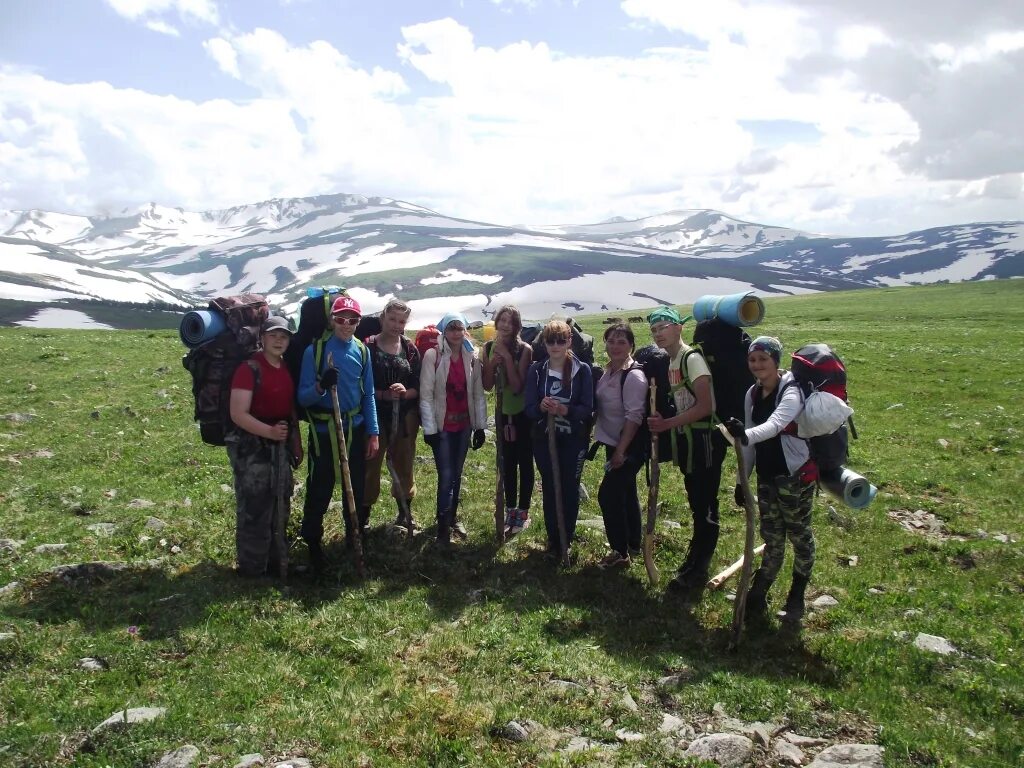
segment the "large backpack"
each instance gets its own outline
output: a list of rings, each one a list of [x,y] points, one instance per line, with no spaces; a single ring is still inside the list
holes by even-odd
[[[420,355],[421,360],[423,360],[427,351],[431,349],[436,349],[439,343],[440,333],[436,326],[431,324],[426,326],[418,331],[415,337],[414,343]]]
[[[676,406],[670,390],[669,375],[670,357],[666,351],[651,343],[635,351],[633,356],[636,365],[640,367],[648,384],[654,379],[656,387],[655,409],[662,417],[669,418],[676,415]],[[659,434],[658,454],[660,463],[672,461],[673,455],[672,429]],[[644,415],[652,415],[649,400]]]
[[[303,355],[306,348],[315,341],[325,339],[330,333],[330,312],[333,301],[340,296],[347,294],[344,288],[331,287],[333,288],[307,288],[307,297],[300,306],[298,326],[284,355],[284,361],[295,384],[297,393]],[[303,409],[299,408],[299,413],[303,414]]]
[[[201,439],[207,444],[221,446],[225,445],[225,437],[234,427],[230,419],[230,392],[231,380],[238,365],[248,360],[260,347],[260,329],[269,316],[269,307],[264,297],[257,294],[240,295],[214,298],[209,302],[209,310],[224,318],[225,329],[211,340],[191,350],[183,356],[182,363],[192,376],[192,391],[195,403],[194,419],[199,422]]]
[[[590,366],[594,370],[594,338],[589,334],[585,333],[575,320],[570,318],[566,321],[570,328],[572,353],[577,360]],[[519,336],[532,345],[533,361],[542,362],[547,360],[548,354],[543,340],[540,333],[542,327],[537,330],[532,339],[528,340],[522,331]]]
[[[791,372],[806,398],[816,391],[826,392],[848,403],[846,367],[840,357],[826,344],[818,343],[804,346],[792,353]],[[810,453],[824,479],[838,475],[848,458],[848,430],[856,439],[857,433],[851,416],[846,423],[830,434],[809,438]]]
[[[751,339],[744,330],[716,318],[698,322],[694,330],[693,338],[694,346],[703,356],[711,373],[715,402],[715,413],[719,421],[724,422],[730,418],[736,418],[742,422],[744,418],[744,400],[747,390],[756,382],[748,367],[747,357]]]

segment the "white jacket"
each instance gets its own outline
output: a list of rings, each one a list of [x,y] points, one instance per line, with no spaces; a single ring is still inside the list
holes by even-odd
[[[419,401],[422,427],[424,434],[433,434],[443,430],[447,404],[447,382],[449,369],[452,361],[451,349],[442,339],[439,347],[427,350],[423,357],[420,376]],[[482,365],[475,351],[471,354],[464,349],[460,353],[466,376],[470,424],[472,430],[485,428],[487,421],[487,406],[482,380]],[[441,355],[438,361],[439,350]]]
[[[791,475],[796,473],[810,458],[808,442],[794,434],[783,433],[784,429],[797,418],[803,408],[804,398],[799,385],[795,381],[791,372],[784,371],[775,392],[776,406],[768,421],[754,427],[752,421],[753,399],[758,388],[756,384],[748,389],[744,402],[745,425],[748,444],[743,449],[745,463],[749,474],[753,471],[755,456],[755,444],[769,440],[781,433],[781,442],[787,467]]]

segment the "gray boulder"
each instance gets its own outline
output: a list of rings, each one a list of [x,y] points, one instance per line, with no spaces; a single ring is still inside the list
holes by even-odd
[[[199,755],[199,749],[192,745],[185,745],[177,749],[163,755],[158,762],[154,764],[154,768],[190,768]]]
[[[743,765],[750,759],[754,746],[752,741],[744,736],[736,734],[717,733],[701,737],[693,741],[684,753],[687,756],[716,763],[723,768],[737,768]]]
[[[878,745],[860,744],[839,744],[827,748],[818,754],[808,768],[884,768],[882,756],[884,749]]]
[[[166,714],[166,708],[160,707],[137,707],[116,712],[94,728],[92,733],[98,733],[109,728],[117,728],[139,723],[152,721]]]

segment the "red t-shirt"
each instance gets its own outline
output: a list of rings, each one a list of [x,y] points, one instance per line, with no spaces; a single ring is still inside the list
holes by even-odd
[[[266,423],[275,423],[282,420],[290,420],[293,411],[294,385],[286,366],[282,365],[276,368],[270,364],[262,353],[258,353],[253,356],[252,360],[258,363],[260,372],[259,386],[255,389],[249,411],[252,416]],[[236,369],[232,379],[231,388],[252,391],[254,387],[254,373],[249,363],[242,363]]]
[[[446,405],[444,430],[450,432],[459,432],[469,426],[469,410],[467,394],[467,380],[462,358],[452,360],[449,368],[446,386]]]

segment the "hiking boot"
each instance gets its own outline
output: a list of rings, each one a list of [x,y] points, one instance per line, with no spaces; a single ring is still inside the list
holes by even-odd
[[[676,595],[688,601],[695,601],[699,599],[705,588],[709,572],[693,569],[677,573],[676,577],[669,581],[667,587],[668,592]]]
[[[368,530],[371,510],[371,506],[363,506],[359,507],[358,516],[358,520],[362,531],[364,532]]]
[[[318,578],[322,577],[326,569],[326,559],[320,542],[307,541],[307,544],[311,568],[314,578]]]
[[[791,587],[784,606],[782,619],[787,622],[792,624],[799,623],[802,619],[805,612],[804,592],[810,578],[794,573]]]
[[[515,508],[509,511],[513,515],[511,527],[507,531],[508,535],[513,536],[519,533],[530,525],[529,510]]]
[[[465,541],[468,540],[468,534],[466,529],[462,523],[456,520],[450,527],[451,536],[461,541]]]
[[[625,569],[630,567],[631,563],[631,559],[629,555],[624,555],[614,550],[597,563],[599,569]]]
[[[758,569],[755,573],[747,596],[745,609],[748,622],[766,622],[768,617],[767,593],[771,586],[762,569]]]
[[[451,526],[449,522],[451,516],[447,513],[438,516],[437,523],[437,543],[448,545],[451,541]]]

